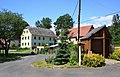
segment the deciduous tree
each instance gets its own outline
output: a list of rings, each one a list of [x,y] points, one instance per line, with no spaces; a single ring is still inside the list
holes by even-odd
[[[112,25],[108,27],[109,30],[113,38],[113,44],[116,45],[120,45],[120,19],[118,14],[114,15],[113,14]]]
[[[5,54],[7,57],[8,53],[8,52],[10,45],[11,40],[13,40],[17,38],[15,37],[19,37],[21,34],[23,30],[27,25],[28,27],[28,23],[23,20],[22,14],[12,12],[4,9],[5,10],[0,11],[0,43],[4,49],[5,50]]]
[[[52,20],[51,19],[47,17],[48,18],[44,18],[41,20],[37,20],[35,23],[36,26],[39,27],[49,29],[52,27],[51,24]]]

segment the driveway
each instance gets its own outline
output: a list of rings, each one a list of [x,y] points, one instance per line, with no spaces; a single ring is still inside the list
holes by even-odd
[[[43,56],[36,55],[32,56],[28,56],[24,57],[20,60],[8,62],[2,63],[0,63],[0,77],[120,77],[120,64],[116,64],[104,66],[105,67],[95,68],[74,68],[64,69],[60,69],[44,68],[35,68],[31,67],[31,63],[37,61],[41,60],[47,57],[48,56]]]

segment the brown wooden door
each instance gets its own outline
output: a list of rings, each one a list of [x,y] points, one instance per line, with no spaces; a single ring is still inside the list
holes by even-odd
[[[100,54],[104,54],[102,53],[103,51],[103,40],[101,39],[92,39],[91,44],[91,49],[93,53]]]

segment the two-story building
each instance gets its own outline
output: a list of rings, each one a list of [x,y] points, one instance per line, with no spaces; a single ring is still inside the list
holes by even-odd
[[[34,48],[38,46],[41,46],[43,42],[44,43],[45,43],[49,45],[53,45],[55,42],[56,34],[55,36],[54,32],[49,29],[40,28],[38,27],[33,27],[30,26],[26,27],[23,31],[23,32],[21,36],[21,48]]]

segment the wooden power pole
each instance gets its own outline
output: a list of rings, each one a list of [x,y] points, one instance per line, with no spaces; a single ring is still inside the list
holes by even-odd
[[[81,0],[79,0],[78,5],[78,54],[79,64],[80,67],[81,63],[81,48],[80,43],[81,45],[80,36],[80,17],[81,5]]]

